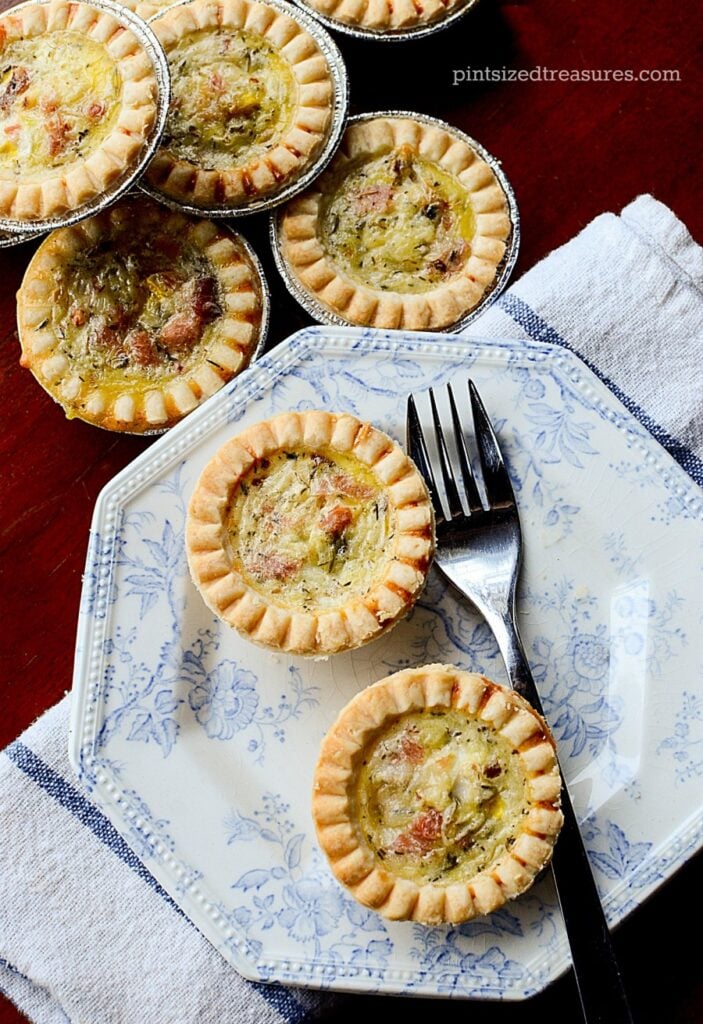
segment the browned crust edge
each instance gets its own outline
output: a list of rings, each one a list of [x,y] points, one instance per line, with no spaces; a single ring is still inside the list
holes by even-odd
[[[409,29],[439,22],[450,15],[461,6],[468,6],[467,0],[306,0],[310,7],[326,17],[347,25],[375,31],[380,33]]]

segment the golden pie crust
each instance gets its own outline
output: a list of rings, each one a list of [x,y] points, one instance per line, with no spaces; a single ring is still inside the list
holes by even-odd
[[[349,26],[377,32],[381,35],[430,25],[441,21],[463,7],[469,7],[471,0],[411,0],[305,0],[307,5],[324,16]]]
[[[0,18],[0,45],[3,61],[0,83],[0,216],[17,221],[33,221],[51,218],[77,209],[101,194],[137,163],[154,124],[157,111],[158,85],[152,62],[136,36],[111,14],[83,3],[55,0],[9,11]]]
[[[156,14],[173,4],[176,0],[140,0],[116,0],[141,18],[147,21]]]
[[[172,103],[162,144],[146,173],[147,183],[166,197],[198,207],[238,207],[282,190],[312,164],[325,142],[332,117],[333,89],[328,64],[315,39],[294,19],[272,7],[249,0],[194,0],[153,17],[150,24],[166,51],[172,78]]]
[[[169,428],[247,366],[262,334],[263,299],[260,272],[239,238],[212,222],[168,210],[142,197],[124,201],[76,226],[55,230],[42,242],[29,265],[18,295],[18,326],[23,363],[71,418],[76,417],[111,430],[139,433]]]
[[[411,609],[425,582],[434,545],[432,508],[425,484],[415,466],[394,441],[380,430],[348,414],[309,410],[284,413],[250,427],[224,445],[204,470],[190,501],[186,531],[186,544],[191,575],[205,602],[215,614],[247,638],[266,647],[303,655],[325,655],[357,647],[385,632]]]
[[[354,325],[429,330],[449,328],[475,307],[494,283],[512,230],[506,197],[491,168],[468,144],[444,128],[403,117],[378,117],[350,124],[332,164],[306,191],[286,203],[279,220],[279,242],[282,257],[297,283],[326,309]]]
[[[319,842],[337,879],[362,903],[390,919],[410,919],[427,924],[458,923],[492,911],[527,890],[550,859],[563,819],[560,807],[561,781],[553,740],[544,719],[518,694],[486,679],[448,665],[431,665],[398,672],[358,693],[343,710],[323,741],[314,779],[313,814]]]

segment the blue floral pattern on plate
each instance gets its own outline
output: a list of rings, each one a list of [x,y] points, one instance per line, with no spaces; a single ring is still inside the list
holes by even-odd
[[[698,594],[703,552],[703,501],[695,486],[577,358],[562,349],[522,342],[491,342],[350,329],[314,328],[299,332],[166,435],[106,487],[97,505],[89,545],[78,639],[70,753],[80,780],[176,901],[239,971],[252,978],[351,990],[424,993],[469,998],[525,998],[548,984],[569,964],[566,943],[549,876],[501,912],[452,929],[389,922],[356,904],[334,881],[317,847],[310,819],[309,792],[319,741],[343,704],[366,684],[409,664],[448,661],[504,681],[503,664],[487,626],[433,573],[412,615],[371,646],[321,661],[278,656],[254,647],[214,619],[189,581],[183,545],[187,500],[201,470],[223,441],[246,425],[285,409],[330,408],[355,412],[402,440],[406,394],[472,374],[497,425],[519,499],[527,553],[519,604],[522,627],[609,918],[614,923],[636,906],[703,842],[703,819],[698,782],[703,772],[703,703],[694,690],[701,671],[692,641],[699,630]]]

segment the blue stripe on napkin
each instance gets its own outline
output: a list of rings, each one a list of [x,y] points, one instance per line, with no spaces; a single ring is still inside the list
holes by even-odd
[[[0,969],[6,970],[10,973],[17,975],[25,980],[29,981],[29,979],[12,964],[4,958],[0,956]]]
[[[574,352],[613,393],[632,415],[643,425],[699,486],[703,486],[703,463],[696,454],[674,437],[653,419],[613,382],[579,352]],[[507,292],[497,300],[497,305],[505,311],[525,332],[534,341],[555,344],[574,351],[566,340],[523,300],[514,294]]]
[[[5,751],[8,757],[28,776],[88,828],[124,862],[169,903],[181,915],[180,909],[137,857],[107,818],[75,788],[37,756],[30,748],[20,741],[14,741]]]
[[[145,882],[152,888],[181,916],[188,920],[186,916],[134,853],[108,819],[77,788],[67,781],[18,739],[3,751],[17,767],[84,825],[88,828]],[[289,990],[277,984],[264,984],[248,982],[289,1024],[302,1024],[308,1017],[308,1010],[296,1000]],[[10,965],[0,960],[0,965],[12,969]]]

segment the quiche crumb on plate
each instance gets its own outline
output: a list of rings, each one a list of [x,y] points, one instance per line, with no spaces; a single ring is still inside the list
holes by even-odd
[[[186,542],[191,576],[207,605],[222,619],[252,641],[278,651],[321,656],[358,647],[385,632],[409,612],[424,585],[434,547],[434,523],[430,499],[421,475],[399,445],[383,432],[349,414],[310,410],[284,413],[251,426],[225,444],[206,466],[191,498],[186,529]]]
[[[461,922],[492,911],[527,890],[550,859],[563,819],[560,807],[561,779],[553,740],[544,719],[517,693],[477,675],[446,665],[429,665],[398,672],[361,691],[346,705],[324,739],[314,777],[313,814],[319,842],[337,879],[362,903],[390,919],[408,919],[430,925]]]

